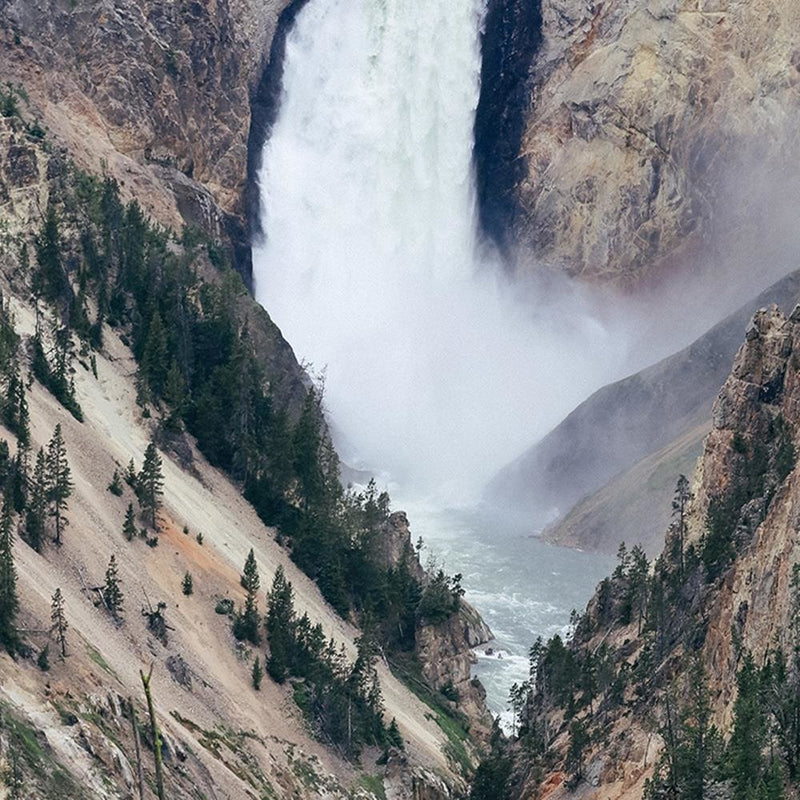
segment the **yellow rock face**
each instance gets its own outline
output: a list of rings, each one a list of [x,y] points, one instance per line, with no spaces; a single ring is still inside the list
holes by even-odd
[[[596,5],[593,12],[574,0],[543,0],[543,43],[530,69],[534,86],[520,153],[526,164],[525,178],[515,187],[519,212],[512,224],[521,264],[544,265],[590,280],[637,288],[677,269],[698,269],[698,260],[707,260],[709,239],[735,238],[740,227],[733,221],[748,207],[743,198],[752,188],[748,175],[756,164],[775,169],[781,183],[798,150],[794,121],[800,108],[800,7],[789,0],[702,0],[633,2],[618,0]]]

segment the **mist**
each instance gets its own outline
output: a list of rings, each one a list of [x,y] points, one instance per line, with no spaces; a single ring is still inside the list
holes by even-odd
[[[264,151],[259,179],[265,240],[253,248],[255,292],[312,373],[324,376],[326,405],[344,459],[399,486],[403,495],[435,498],[439,503],[464,504],[476,500],[487,479],[553,427],[594,390],[676,351],[788,269],[788,247],[778,247],[758,274],[743,267],[745,248],[726,256],[722,232],[739,229],[742,205],[733,202],[682,278],[640,300],[582,288],[560,279],[513,283],[490,250],[478,242],[472,170],[472,136],[480,67],[479,34],[483,3],[421,0],[316,0],[303,8],[287,41],[281,109]],[[706,276],[723,271],[730,279],[715,287]]]
[[[453,501],[468,500],[497,468],[559,420],[567,410],[604,381],[624,371],[626,341],[593,315],[588,301],[568,288],[547,303],[522,303],[491,257],[476,258],[475,201],[472,180],[472,127],[478,95],[480,3],[388,2],[384,4],[318,0],[303,9],[287,42],[281,112],[264,151],[260,182],[266,241],[254,250],[255,291],[301,359],[325,376],[325,402],[346,460],[379,472],[413,492],[439,493]]]

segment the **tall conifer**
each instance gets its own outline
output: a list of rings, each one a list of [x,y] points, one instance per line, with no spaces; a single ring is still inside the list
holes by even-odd
[[[48,495],[51,504],[50,515],[55,520],[55,541],[57,545],[61,545],[61,533],[68,523],[65,514],[68,507],[67,501],[72,493],[71,471],[67,460],[65,443],[63,437],[60,422],[55,428],[53,435],[48,445],[47,461]]]
[[[149,519],[152,529],[157,530],[157,513],[160,507],[164,483],[162,469],[162,460],[155,445],[152,441],[146,449],[143,466],[137,478],[137,491],[142,509]]]
[[[259,623],[259,616],[257,606],[257,593],[260,586],[260,579],[253,549],[251,548],[245,563],[240,582],[246,592],[246,596],[244,610],[238,614],[234,626],[234,634],[238,639],[247,640],[256,645],[260,644]]]
[[[16,570],[13,557],[12,511],[8,500],[3,503],[2,513],[0,517],[0,641],[8,651],[13,653],[16,649],[18,642],[18,637],[15,625],[15,620],[19,605],[16,587]]]
[[[57,588],[52,598],[51,605],[51,632],[55,633],[59,648],[60,657],[62,661],[66,658],[66,632],[69,626],[64,613],[64,600],[60,588]]]
[[[119,586],[120,582],[118,575],[116,559],[112,553],[105,575],[105,581],[102,591],[104,600],[109,611],[116,620],[119,616],[123,601],[123,595]]]
[[[30,482],[29,495],[25,516],[24,536],[29,545],[37,552],[41,552],[44,539],[47,514],[48,488],[47,461],[44,449],[40,449],[37,454],[32,478]]]

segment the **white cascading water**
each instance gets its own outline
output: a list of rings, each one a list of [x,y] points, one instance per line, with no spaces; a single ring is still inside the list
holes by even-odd
[[[473,124],[479,89],[481,0],[312,0],[299,14],[287,42],[282,100],[278,118],[264,149],[260,180],[265,241],[254,249],[255,292],[301,358],[326,374],[326,405],[344,442],[345,455],[390,476],[407,493],[436,492],[448,502],[467,501],[490,475],[622,366],[620,346],[610,347],[605,329],[572,307],[568,317],[540,308],[537,319],[505,289],[497,267],[477,264],[475,201],[472,170]]]
[[[478,257],[471,161],[480,64],[479,39],[483,0],[311,0],[300,13],[287,42],[282,105],[265,148],[260,178],[265,241],[253,250],[256,293],[301,358],[326,371],[326,403],[346,456],[393,478],[392,497],[410,512],[414,534],[431,543],[451,573],[463,572],[467,595],[495,630],[494,656],[482,652],[477,670],[486,687],[491,709],[503,713],[510,684],[528,678],[527,649],[536,637],[564,631],[571,609],[584,606],[598,580],[612,568],[611,560],[546,545],[525,533],[504,528],[498,516],[443,508],[468,504],[489,476],[557,422],[596,387],[691,340],[711,322],[698,303],[686,309],[689,293],[708,304],[708,294],[680,291],[675,307],[679,323],[644,332],[661,311],[656,304],[639,312],[606,302],[609,323],[600,324],[574,291],[519,300],[523,287],[505,285],[500,268]]]
[[[498,265],[479,262],[472,171],[473,124],[479,89],[479,34],[484,0],[311,0],[299,14],[287,42],[282,104],[263,154],[260,182],[265,240],[253,252],[256,294],[300,357],[326,373],[326,403],[345,456],[391,478],[393,499],[410,512],[415,537],[422,534],[452,573],[463,572],[468,597],[492,625],[503,660],[482,655],[478,668],[494,712],[503,712],[510,683],[527,679],[527,650],[534,638],[563,630],[571,608],[582,606],[608,567],[604,560],[547,546],[526,535],[501,530],[502,523],[438,509],[474,502],[486,480],[598,386],[622,371],[625,338],[592,320],[574,293],[536,304],[519,302],[520,286],[506,286]]]

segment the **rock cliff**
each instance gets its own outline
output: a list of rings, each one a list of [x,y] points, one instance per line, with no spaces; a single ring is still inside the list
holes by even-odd
[[[272,38],[288,0],[230,0],[173,3],[160,0],[84,3],[8,0],[0,5],[0,68],[6,80],[25,89],[26,105],[79,165],[99,172],[101,167],[121,182],[129,198],[134,196],[162,223],[178,228],[186,222],[233,246],[242,271],[247,274],[249,254],[245,201],[251,104],[270,60]]]
[[[647,573],[626,555],[612,577],[604,581],[579,622],[566,656],[561,642],[544,646],[535,657],[536,686],[528,701],[525,733],[511,751],[515,760],[515,797],[567,798],[577,787],[585,798],[642,798],[648,779],[669,774],[670,736],[680,737],[677,726],[698,725],[698,708],[707,708],[704,725],[716,724],[720,738],[714,758],[725,760],[723,747],[731,738],[743,665],[788,664],[774,696],[765,690],[763,709],[778,733],[788,724],[780,718],[784,686],[794,686],[798,674],[792,656],[796,642],[798,553],[796,546],[800,473],[795,460],[800,437],[800,306],[788,317],[775,306],[757,311],[713,409],[713,422],[698,464],[684,532],[680,534],[676,520],[667,535],[664,552]],[[734,773],[705,767],[700,779],[705,797],[729,797]],[[549,756],[539,762],[523,752],[534,741],[543,742]],[[777,748],[778,758],[793,764],[793,745]],[[599,682],[584,684],[587,666]],[[793,787],[797,776],[786,771],[783,778]],[[749,750],[761,759],[760,745]],[[762,680],[774,680],[767,667]]]
[[[798,151],[793,121],[800,106],[800,42],[797,35],[800,10],[791,0],[611,0],[602,3],[577,0],[490,0],[486,26],[481,105],[500,121],[487,132],[479,110],[478,179],[484,226],[495,239],[518,246],[517,261],[522,271],[543,265],[592,281],[637,288],[682,267],[699,270],[698,255],[713,261],[709,238],[738,233],[732,219],[721,221],[741,190],[754,184],[742,175],[748,162],[764,163],[771,157],[784,166],[772,188],[784,183]],[[741,184],[726,180],[739,173]],[[748,214],[758,216],[758,202]]]
[[[478,612],[460,597],[455,612],[434,623],[424,619],[418,619],[415,634],[415,653],[423,676],[433,688],[444,691],[444,695],[456,709],[467,716],[472,733],[485,740],[492,726],[492,718],[485,703],[486,693],[482,685],[471,677],[471,667],[477,660],[472,650],[494,638],[493,634]],[[428,586],[434,576],[427,574],[420,563],[418,554],[413,548],[409,523],[405,512],[399,511],[392,514],[382,528],[382,535],[377,545],[382,551],[382,564],[396,568],[402,564],[423,587]]]

